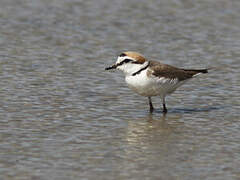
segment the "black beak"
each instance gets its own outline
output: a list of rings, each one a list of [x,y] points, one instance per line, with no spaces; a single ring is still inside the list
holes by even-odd
[[[107,70],[116,69],[117,67],[117,65],[115,64],[109,67],[106,67],[105,70]]]

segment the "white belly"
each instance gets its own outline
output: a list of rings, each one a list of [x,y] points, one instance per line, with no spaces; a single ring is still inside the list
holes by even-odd
[[[171,80],[166,78],[150,77],[149,78],[146,74],[146,70],[135,76],[126,76],[125,80],[129,87],[131,89],[135,92],[143,96],[148,96],[146,97],[155,96],[162,96],[162,97],[172,93],[180,86],[186,82],[187,81],[180,81],[180,82],[176,79]]]

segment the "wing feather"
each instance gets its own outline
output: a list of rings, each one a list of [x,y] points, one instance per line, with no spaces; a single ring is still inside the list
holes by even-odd
[[[149,66],[151,70],[150,70],[154,76],[161,78],[163,77],[167,79],[179,79],[177,80],[182,81],[193,77],[194,74],[190,73],[189,72],[182,69],[180,69],[170,65],[159,63],[161,62],[154,61],[150,61],[150,62]],[[150,72],[149,73],[150,75]]]

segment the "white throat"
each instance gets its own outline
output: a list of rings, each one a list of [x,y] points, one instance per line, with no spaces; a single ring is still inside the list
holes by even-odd
[[[136,73],[140,71],[142,69],[146,68],[149,64],[149,62],[147,61],[142,64],[134,64],[130,63],[124,64],[123,65],[118,67],[117,69],[118,69],[124,72],[125,76],[131,76],[135,74],[136,76]]]

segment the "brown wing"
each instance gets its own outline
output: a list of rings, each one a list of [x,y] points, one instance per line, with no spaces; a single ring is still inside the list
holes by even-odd
[[[207,71],[206,69],[200,70],[194,70],[192,69],[188,70],[184,69],[180,69],[170,65],[164,64],[154,61],[150,61],[150,62],[149,66],[154,76],[161,77],[163,77],[171,79],[176,79],[176,78],[180,81],[182,81],[193,77],[195,74],[200,73],[207,73]]]

